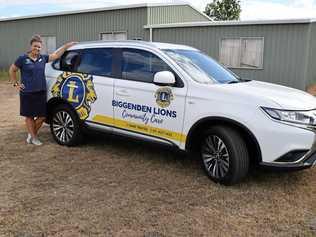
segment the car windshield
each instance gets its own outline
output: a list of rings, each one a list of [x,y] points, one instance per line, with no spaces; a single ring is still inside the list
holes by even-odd
[[[192,77],[192,79],[200,83],[208,84],[219,83],[223,84],[226,83],[235,83],[239,82],[239,77],[227,69],[222,66],[214,60],[205,54],[199,51],[193,50],[171,49],[162,50],[166,53],[186,72]]]

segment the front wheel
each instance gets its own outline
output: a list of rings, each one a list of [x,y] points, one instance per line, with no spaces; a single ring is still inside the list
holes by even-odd
[[[200,153],[202,161],[203,166],[209,178],[216,182],[227,185],[230,185],[238,182],[246,176],[248,172],[249,166],[249,157],[247,148],[243,138],[237,131],[229,127],[220,126],[216,126],[208,129],[204,132],[202,138],[200,146]]]
[[[51,133],[52,133],[54,139],[58,144],[63,145],[71,146],[76,145],[81,142],[82,138],[81,128],[80,123],[80,121],[76,113],[73,109],[68,106],[64,104],[61,104],[56,107],[53,112],[51,117],[50,124]]]

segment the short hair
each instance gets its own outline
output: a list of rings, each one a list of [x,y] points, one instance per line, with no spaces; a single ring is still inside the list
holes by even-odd
[[[38,35],[33,35],[30,41],[30,45],[31,45],[35,42],[43,43],[42,42],[41,36],[37,34]]]

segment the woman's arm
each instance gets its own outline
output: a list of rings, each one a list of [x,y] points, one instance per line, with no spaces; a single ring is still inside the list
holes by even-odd
[[[48,62],[50,62],[60,58],[67,49],[76,44],[78,43],[76,42],[69,42],[67,43],[53,53],[49,55],[49,58]]]
[[[22,90],[24,89],[24,85],[19,83],[17,79],[16,73],[18,72],[19,68],[14,64],[13,63],[10,67],[9,72],[9,77],[11,82],[12,82],[15,88],[16,86],[18,90]]]

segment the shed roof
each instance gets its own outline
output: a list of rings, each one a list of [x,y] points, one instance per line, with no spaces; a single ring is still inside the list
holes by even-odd
[[[64,11],[52,13],[40,14],[24,16],[14,17],[4,18],[0,18],[0,22],[7,21],[20,20],[25,19],[38,18],[54,16],[70,15],[75,14],[86,13],[90,13],[97,12],[114,10],[129,9],[147,7],[171,6],[191,5],[190,4],[182,2],[171,2],[169,3],[147,3],[135,4],[110,6],[110,7],[95,8],[80,10],[68,11]]]

